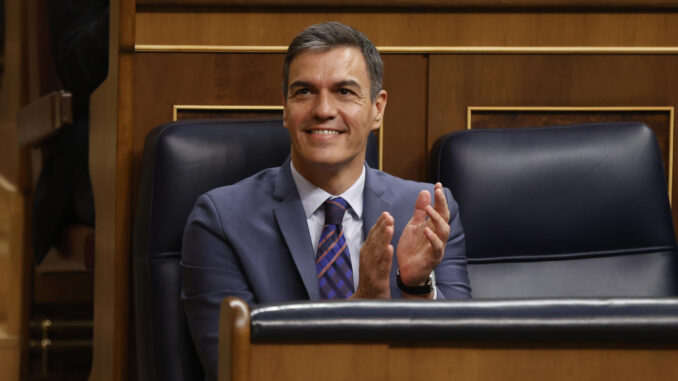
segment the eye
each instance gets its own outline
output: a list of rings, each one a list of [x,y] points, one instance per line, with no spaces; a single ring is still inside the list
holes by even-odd
[[[354,92],[350,90],[345,88],[342,88],[338,90],[341,95],[352,95],[353,93]]]
[[[292,90],[291,98],[304,98],[308,96],[311,92],[310,88],[304,87],[300,87]]]

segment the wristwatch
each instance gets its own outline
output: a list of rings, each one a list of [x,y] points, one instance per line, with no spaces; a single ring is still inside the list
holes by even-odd
[[[413,295],[423,295],[430,294],[433,290],[432,281],[432,277],[430,274],[427,280],[425,285],[421,286],[411,287],[404,284],[400,276],[400,271],[398,268],[396,274],[397,281],[397,285],[400,290],[408,294]]]

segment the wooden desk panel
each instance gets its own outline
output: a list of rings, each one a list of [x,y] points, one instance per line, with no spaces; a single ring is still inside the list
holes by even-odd
[[[514,347],[468,345],[453,343],[434,345],[425,343],[404,345],[370,344],[251,344],[250,381],[287,380],[301,380],[409,381],[413,380],[444,381],[454,380],[467,381],[545,381],[564,381],[673,380],[678,379],[678,349],[593,348],[559,348],[556,342],[553,347],[528,347],[518,344]]]
[[[576,336],[581,340],[564,343],[548,340],[541,340],[537,332],[547,332],[535,328],[535,334],[521,339],[490,341],[486,336],[476,341],[411,341],[411,331],[402,334],[410,340],[401,342],[383,341],[378,338],[367,339],[364,334],[362,341],[322,342],[308,336],[304,339],[288,336],[291,340],[261,343],[250,341],[250,309],[241,299],[227,297],[221,305],[219,339],[219,381],[313,380],[396,381],[425,380],[430,381],[462,380],[467,381],[499,380],[504,381],[561,381],[673,380],[678,378],[678,345],[666,341],[659,345],[646,341],[626,341],[621,336],[616,342],[584,340],[586,336]],[[350,323],[342,325],[347,337],[356,337],[356,331]],[[288,322],[278,315],[278,323],[300,323],[292,316]],[[357,327],[362,317],[369,321],[369,316],[363,315],[355,318]],[[337,312],[324,310],[331,315]],[[383,324],[390,324],[386,318]]]

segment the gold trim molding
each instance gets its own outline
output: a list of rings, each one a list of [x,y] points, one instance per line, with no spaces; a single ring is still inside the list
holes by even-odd
[[[508,46],[504,47],[500,46],[382,46],[377,48],[381,53],[390,54],[424,54],[428,53],[451,54],[678,54],[678,46],[621,47],[603,46],[598,47],[582,46],[518,46],[514,47]],[[192,52],[197,53],[285,53],[288,46],[238,46],[216,45],[181,45],[137,44],[133,47],[135,52],[178,53]]]
[[[270,105],[173,105],[172,110],[172,121],[177,121],[178,112],[185,110],[213,110],[236,111],[282,111],[284,106]],[[382,121],[378,134],[378,140],[379,144],[378,153],[378,162],[379,170],[383,170],[383,132],[384,130]]]
[[[541,111],[552,112],[577,112],[584,111],[607,112],[652,111],[669,112],[669,134],[668,181],[669,202],[672,203],[672,194],[674,151],[674,122],[675,108],[671,106],[653,106],[645,107],[641,106],[613,107],[550,107],[552,106],[538,107],[510,106],[504,107],[482,106],[467,106],[467,130],[471,130],[472,114],[475,111],[516,111],[537,112]]]
[[[283,106],[269,105],[197,105],[173,105],[172,116],[172,121],[177,121],[177,117],[179,112],[185,110],[190,110],[194,111],[203,110],[212,110],[235,111],[283,111]]]

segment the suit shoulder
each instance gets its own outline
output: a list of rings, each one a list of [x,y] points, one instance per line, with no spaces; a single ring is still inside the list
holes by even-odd
[[[372,170],[372,174],[378,182],[387,186],[388,190],[396,200],[401,200],[409,205],[409,203],[414,203],[414,201],[418,195],[422,190],[426,190],[432,193],[434,189],[434,184],[400,178],[378,170]],[[445,188],[444,187],[450,209],[456,209],[457,204],[449,189]]]
[[[378,170],[372,170],[372,175],[376,177],[376,179],[395,191],[399,192],[416,192],[417,194],[422,190],[426,190],[433,191],[434,185],[426,182],[422,182],[405,179],[391,175],[385,172]]]
[[[263,170],[234,184],[219,187],[211,190],[202,195],[201,197],[208,197],[217,207],[228,206],[234,207],[237,206],[245,206],[249,200],[258,199],[260,203],[262,199],[271,195],[278,175],[280,171],[280,166]]]

